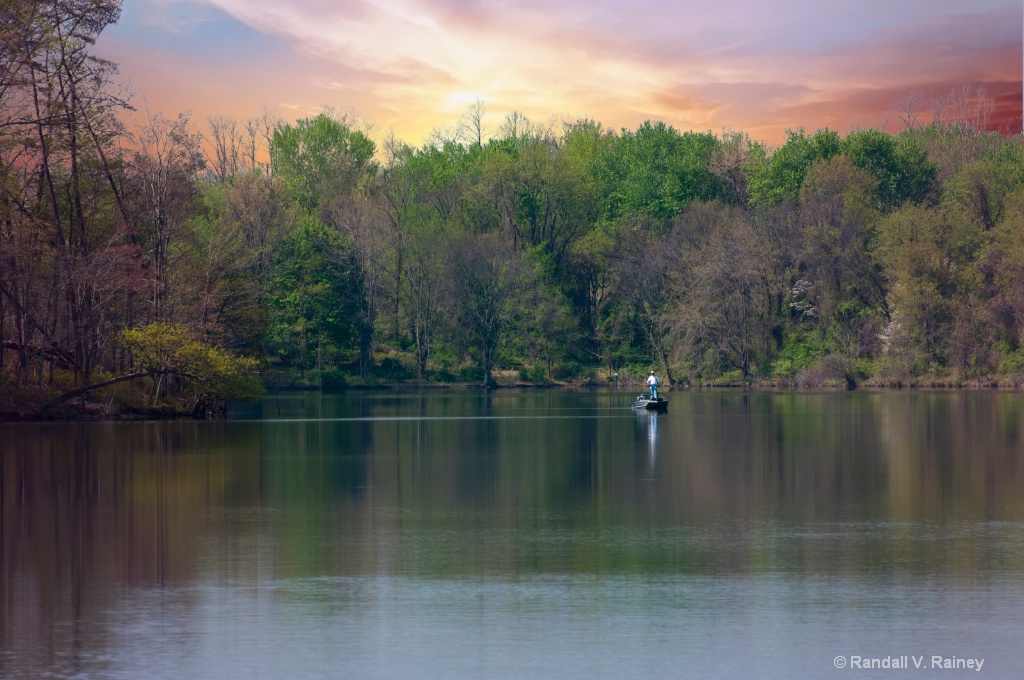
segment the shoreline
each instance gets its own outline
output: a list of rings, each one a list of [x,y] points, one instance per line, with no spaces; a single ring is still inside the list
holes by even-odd
[[[168,420],[225,419],[227,412],[203,418],[195,418],[190,410],[169,405],[137,408],[114,405],[112,400],[71,400],[42,416],[38,414],[39,407],[54,396],[53,388],[18,388],[18,394],[29,398],[19,403],[8,395],[0,403],[0,423],[104,422],[124,422],[148,420]],[[675,390],[698,391],[708,390],[766,392],[800,392],[893,391],[1021,391],[1024,387],[1020,381],[990,379],[965,381],[923,379],[904,382],[865,381],[853,387],[838,383],[802,385],[796,380],[767,380],[744,383],[678,383],[667,386],[668,393]],[[473,383],[385,383],[374,385],[353,385],[326,389],[308,385],[273,386],[266,390],[265,397],[276,394],[305,393],[341,394],[347,392],[414,390],[478,390],[485,389],[499,391],[511,389],[629,390],[646,389],[642,383],[633,381],[616,383],[587,381],[558,383],[534,383],[515,381],[505,382],[497,381],[489,387]]]

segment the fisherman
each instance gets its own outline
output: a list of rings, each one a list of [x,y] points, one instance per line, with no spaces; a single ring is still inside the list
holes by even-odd
[[[651,371],[649,376],[647,382],[650,388],[651,400],[657,400],[657,390],[660,385],[660,379],[656,376],[654,371]]]

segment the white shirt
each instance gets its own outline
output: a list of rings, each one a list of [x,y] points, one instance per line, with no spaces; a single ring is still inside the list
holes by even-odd
[[[650,385],[656,386],[660,385],[660,382],[656,375],[651,374],[647,380],[647,384]]]

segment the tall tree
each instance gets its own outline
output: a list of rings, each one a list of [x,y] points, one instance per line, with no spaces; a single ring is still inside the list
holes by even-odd
[[[487,387],[493,384],[492,372],[513,337],[513,330],[522,310],[522,295],[526,272],[522,259],[496,234],[468,234],[453,250],[449,277],[457,324],[455,332],[466,332],[471,340],[471,347],[477,351],[483,375],[483,385]]]
[[[143,237],[152,267],[151,316],[153,320],[172,320],[168,302],[174,303],[169,289],[172,243],[179,234],[198,196],[196,173],[206,165],[201,150],[201,135],[192,127],[189,114],[183,113],[171,120],[160,114],[148,113],[145,119],[136,124],[132,137],[133,148],[128,185],[137,223],[143,230]]]
[[[268,296],[271,317],[268,335],[268,349],[281,360],[304,370],[316,369],[319,375],[323,368],[345,360],[349,351],[356,345],[359,283],[351,246],[338,231],[313,218],[304,218],[280,245],[274,276],[270,282]]]
[[[127,105],[113,84],[116,66],[91,54],[98,35],[119,17],[120,3],[113,0],[35,0],[0,4],[0,44],[0,118],[1,190],[11,233],[48,232],[43,241],[49,253],[30,255],[23,250],[7,248],[8,265],[28,276],[4,292],[19,321],[21,365],[26,371],[32,342],[39,360],[38,378],[41,383],[45,356],[56,357],[52,344],[65,347],[77,380],[88,380],[112,302],[109,295],[96,287],[108,275],[112,255],[121,254],[127,219],[121,188],[116,180],[113,138],[120,132],[115,112]]]
[[[243,166],[243,153],[250,156],[253,170],[256,166],[256,144],[257,140],[255,127],[250,127],[249,131],[248,150],[243,130],[239,128],[238,123],[235,119],[223,116],[211,116],[207,119],[209,130],[208,146],[210,150],[206,164],[217,181],[224,182],[238,173]]]
[[[649,218],[626,221],[617,234],[618,247],[611,256],[615,293],[619,300],[620,324],[639,329],[649,353],[662,367],[666,381],[670,384],[675,380],[672,372],[669,306],[673,304],[673,293],[670,289],[674,277],[683,275],[678,254],[671,243],[652,226]]]
[[[672,291],[674,306],[672,312],[673,335],[678,338],[680,355],[701,375],[712,377],[724,367],[738,369],[743,380],[758,372],[768,358],[770,323],[769,262],[759,256],[765,249],[762,236],[748,216],[736,208],[713,203],[692,205],[673,231],[673,249],[680,261]]]
[[[375,148],[373,141],[363,133],[353,129],[349,120],[333,117],[328,111],[311,118],[298,120],[295,125],[283,124],[274,131],[271,147],[271,155],[275,174],[285,182],[295,199],[303,209],[312,214],[336,196],[347,194],[359,181],[360,175],[373,169]]]

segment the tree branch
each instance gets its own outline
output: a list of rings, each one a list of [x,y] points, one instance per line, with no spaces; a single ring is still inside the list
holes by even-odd
[[[94,390],[121,382],[132,380],[152,375],[152,371],[143,371],[121,376],[97,383],[92,384],[77,388],[66,393],[48,403],[39,409],[34,415],[40,416],[55,407],[68,400]]]

